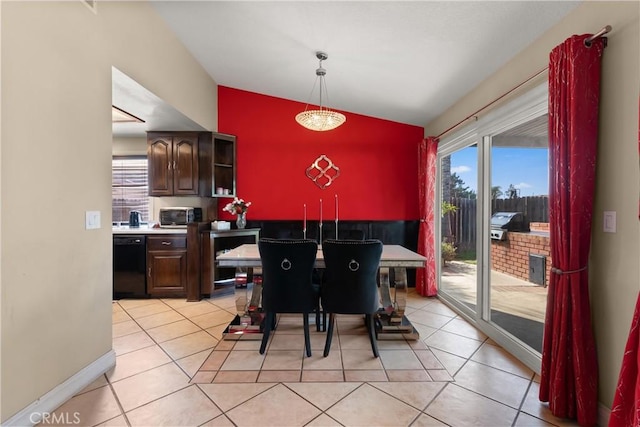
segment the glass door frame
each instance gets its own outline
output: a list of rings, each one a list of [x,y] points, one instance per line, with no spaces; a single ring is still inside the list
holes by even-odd
[[[477,228],[476,249],[478,270],[476,275],[477,283],[477,299],[475,312],[442,290],[441,273],[441,264],[437,263],[436,274],[438,285],[438,297],[446,304],[535,372],[540,373],[541,355],[526,346],[491,321],[490,283],[490,254],[491,182],[491,140],[492,136],[548,113],[548,86],[545,82],[491,112],[477,121],[442,139],[439,144],[437,157],[436,192],[435,212],[441,212],[442,169],[441,164],[443,158],[473,144],[477,144],[478,161],[477,168],[477,193],[478,207],[476,221]],[[442,221],[438,220],[435,225],[436,237],[436,259],[441,259]]]

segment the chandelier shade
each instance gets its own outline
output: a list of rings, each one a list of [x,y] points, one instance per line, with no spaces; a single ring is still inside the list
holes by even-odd
[[[316,56],[319,60],[319,67],[316,71],[316,80],[320,81],[319,88],[320,101],[318,109],[307,109],[309,105],[308,102],[304,111],[299,113],[295,116],[295,120],[302,126],[313,131],[326,131],[334,129],[342,125],[346,120],[345,115],[331,110],[322,105],[323,94],[328,100],[326,85],[324,78],[326,71],[322,66],[322,61],[327,59],[328,55],[323,52],[316,52]],[[312,97],[315,87],[315,83],[311,93]]]

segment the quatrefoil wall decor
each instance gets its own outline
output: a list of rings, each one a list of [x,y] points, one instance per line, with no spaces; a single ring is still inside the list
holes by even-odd
[[[320,155],[306,170],[306,174],[319,188],[324,189],[332,184],[332,183],[340,174],[339,168],[325,155]]]

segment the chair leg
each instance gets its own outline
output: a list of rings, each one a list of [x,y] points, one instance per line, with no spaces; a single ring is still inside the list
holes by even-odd
[[[327,329],[327,333],[324,350],[323,356],[326,357],[329,355],[331,344],[334,327],[335,317],[334,313],[330,313],[329,316],[329,321]]]
[[[321,331],[320,316],[320,308],[319,299],[316,303],[315,311],[315,315],[316,331]]]
[[[375,357],[378,358],[379,356],[377,345],[376,335],[373,315],[371,314],[366,314],[365,316],[367,323],[367,327],[371,344],[372,350]]]
[[[307,357],[311,357],[312,353],[311,352],[310,340],[309,323],[309,313],[303,313],[303,324],[304,332],[305,348]]]
[[[263,336],[259,352],[260,354],[264,354],[266,347],[274,321],[275,317],[275,313],[267,312],[265,317],[263,321]]]

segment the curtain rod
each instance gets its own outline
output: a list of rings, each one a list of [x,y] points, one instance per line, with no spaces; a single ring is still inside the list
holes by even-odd
[[[475,117],[477,121],[477,115],[481,112],[510,94],[548,70],[547,66],[534,74],[519,84],[492,101],[482,107],[463,119],[439,134],[436,138],[440,138],[444,135],[455,129],[468,120]],[[601,30],[584,40],[585,46],[590,47],[592,41],[608,33],[612,30],[612,26],[608,25],[601,29]]]

